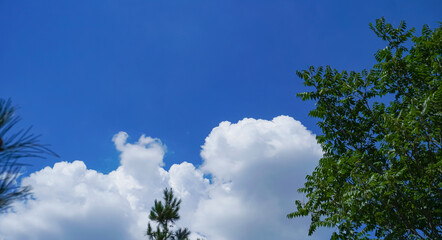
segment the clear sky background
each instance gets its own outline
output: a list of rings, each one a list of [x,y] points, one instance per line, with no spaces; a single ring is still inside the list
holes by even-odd
[[[41,133],[43,142],[51,144],[53,149],[65,160],[82,159],[91,167],[103,171],[113,170],[119,161],[110,140],[115,133],[123,130],[134,136],[144,133],[161,139],[168,147],[165,164],[187,161],[198,164],[200,147],[210,130],[224,120],[235,122],[245,117],[269,119],[279,115],[289,115],[300,121],[311,130],[317,133],[316,121],[306,116],[312,105],[296,99],[295,94],[305,90],[294,72],[311,66],[330,65],[338,69],[357,70],[371,67],[374,62],[373,52],[385,45],[368,29],[368,24],[383,16],[390,22],[398,24],[402,20],[406,20],[409,26],[420,28],[424,23],[435,27],[441,19],[442,1],[199,1],[116,1],[112,0],[100,1],[79,0],[73,1],[44,1],[0,1],[0,97],[12,99],[13,103],[19,106],[24,126],[33,125],[35,133]],[[52,161],[38,161],[33,165],[41,167]]]
[[[55,162],[81,160],[88,168],[107,174],[120,166],[119,153],[112,142],[112,137],[120,131],[128,132],[130,142],[135,142],[141,134],[160,139],[166,147],[164,161],[166,171],[173,165],[186,161],[197,167],[204,164],[199,152],[210,132],[223,121],[236,123],[244,118],[271,120],[279,115],[287,115],[299,121],[314,134],[320,133],[315,120],[307,116],[314,104],[300,101],[295,94],[306,90],[295,73],[310,66],[329,65],[337,69],[358,70],[371,67],[374,63],[373,53],[386,45],[369,29],[368,24],[383,16],[389,22],[397,25],[403,19],[410,26],[420,30],[424,23],[435,29],[441,19],[442,1],[434,0],[410,1],[406,0],[362,1],[259,1],[212,1],[88,0],[62,1],[56,0],[0,1],[0,98],[9,98],[20,107],[18,114],[23,118],[20,126],[33,126],[33,132],[42,134],[42,142],[51,144],[51,149],[58,153],[62,158],[33,161],[33,167],[27,169],[26,176],[47,166],[53,166]]]

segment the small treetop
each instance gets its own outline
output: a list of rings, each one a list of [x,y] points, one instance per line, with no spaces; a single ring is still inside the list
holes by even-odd
[[[190,235],[190,231],[186,228],[182,229],[180,228],[174,232],[175,231],[170,230],[175,222],[181,218],[178,213],[180,208],[181,200],[174,197],[172,189],[165,188],[163,192],[164,196],[162,197],[164,202],[155,200],[154,205],[151,209],[149,216],[149,219],[157,223],[155,231],[149,222],[146,234],[151,240],[188,240]]]

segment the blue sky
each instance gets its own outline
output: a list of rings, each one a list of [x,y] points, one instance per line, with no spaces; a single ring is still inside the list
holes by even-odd
[[[341,69],[356,69],[369,68],[374,62],[373,53],[384,44],[367,28],[369,23],[382,16],[394,24],[406,19],[409,26],[420,27],[426,23],[436,27],[442,8],[442,3],[437,1],[271,1],[121,1],[0,1],[0,77],[2,84],[0,96],[11,99],[18,106],[25,125],[34,125],[34,132],[43,134],[42,140],[65,159],[82,159],[92,167],[105,171],[113,169],[118,162],[110,139],[116,132],[123,130],[134,135],[145,133],[161,139],[169,148],[165,163],[187,161],[199,163],[199,147],[210,130],[221,121],[228,120],[234,122],[246,117],[270,119],[279,115],[291,115],[315,132],[319,132],[314,119],[310,119],[307,114],[312,105],[301,101],[294,96],[304,88],[294,72],[312,65],[329,65]],[[39,167],[52,161],[34,162]]]
[[[295,73],[310,66],[329,65],[337,69],[358,70],[374,65],[373,53],[385,45],[369,29],[368,24],[383,16],[394,25],[405,19],[409,26],[419,29],[425,23],[435,28],[441,19],[442,1],[206,1],[174,1],[124,0],[24,1],[0,1],[0,97],[9,98],[18,106],[23,126],[33,125],[33,132],[42,134],[42,142],[51,144],[51,148],[62,158],[33,161],[33,167],[28,168],[26,175],[62,160],[67,161],[81,160],[90,168],[107,174],[120,166],[119,153],[112,142],[113,136],[122,130],[130,135],[129,142],[135,142],[141,134],[160,139],[167,148],[164,158],[165,169],[185,161],[197,167],[202,164],[201,147],[211,131],[223,121],[236,123],[244,118],[264,119],[269,120],[281,115],[291,116],[315,134],[320,133],[315,120],[307,116],[314,103],[301,102],[295,95],[305,90]]]

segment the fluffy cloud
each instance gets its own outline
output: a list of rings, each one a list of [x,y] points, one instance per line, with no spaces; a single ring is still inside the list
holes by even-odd
[[[0,235],[4,240],[61,239],[118,239],[137,240],[146,239],[144,232],[148,221],[147,214],[154,199],[162,198],[162,188],[172,187],[178,197],[182,199],[181,219],[178,224],[188,227],[194,232],[211,240],[264,239],[306,239],[308,224],[307,219],[289,220],[284,216],[294,208],[294,200],[300,197],[295,190],[301,186],[306,174],[312,171],[322,153],[313,136],[301,123],[288,116],[279,116],[270,121],[250,119],[244,119],[237,123],[223,122],[210,133],[202,147],[203,165],[199,168],[188,162],[172,165],[168,171],[163,168],[163,159],[166,149],[160,140],[142,135],[136,143],[127,143],[128,134],[121,132],[113,137],[116,148],[121,152],[120,167],[106,175],[87,168],[82,161],[56,163],[53,167],[47,167],[24,178],[23,183],[33,186],[34,198],[24,203],[17,203],[13,211],[0,216]],[[204,178],[204,174],[211,175],[211,180]]]
[[[304,181],[305,175],[312,171],[322,153],[313,136],[301,123],[287,116],[281,116],[270,121],[250,119],[245,119],[235,124],[223,122],[210,133],[206,140],[201,153],[204,163],[201,169],[213,176],[213,188],[209,190],[209,198],[201,200],[197,213],[194,229],[204,231],[210,239],[293,239],[298,235],[301,240],[305,238],[306,224],[297,225],[291,220],[286,219],[285,215],[293,209],[293,201],[297,198],[296,189],[301,186]]]

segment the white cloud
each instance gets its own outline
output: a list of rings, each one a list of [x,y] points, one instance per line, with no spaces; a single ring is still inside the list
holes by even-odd
[[[307,219],[289,220],[284,216],[294,209],[294,200],[298,198],[296,191],[303,184],[305,175],[313,169],[321,155],[321,150],[311,133],[299,122],[287,116],[279,116],[270,121],[250,119],[245,119],[236,123],[223,122],[211,132],[202,148],[203,165],[199,168],[188,162],[173,165],[168,171],[163,168],[163,159],[166,149],[160,140],[143,136],[135,143],[127,143],[128,134],[121,132],[113,137],[117,150],[121,151],[119,168],[106,175],[87,168],[82,161],[56,163],[53,167],[47,167],[24,178],[23,183],[31,185],[36,199],[15,205],[15,211],[0,216],[0,234],[5,240],[100,239],[136,240],[147,239],[144,234],[147,223],[147,214],[154,200],[161,198],[163,188],[172,187],[178,197],[182,199],[181,219],[178,223],[194,232],[205,236],[211,240],[262,239],[305,239],[308,227]],[[209,174],[213,177],[211,182],[202,175]]]
[[[210,173],[213,177],[213,187],[209,191],[210,198],[202,199],[196,215],[194,229],[201,231],[205,230],[210,239],[295,239],[297,231],[306,232],[306,224],[295,226],[295,221],[286,219],[285,215],[294,209],[294,201],[297,197],[296,189],[302,186],[306,174],[312,171],[322,153],[313,135],[299,122],[287,116],[280,116],[271,121],[250,119],[245,119],[235,124],[224,122],[214,129],[206,139],[201,155],[204,161],[202,168],[203,172]],[[304,235],[299,238],[304,239]]]

